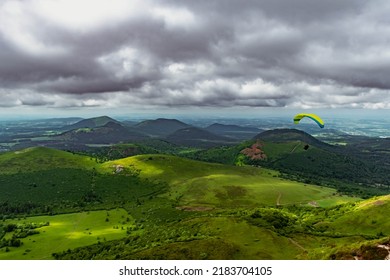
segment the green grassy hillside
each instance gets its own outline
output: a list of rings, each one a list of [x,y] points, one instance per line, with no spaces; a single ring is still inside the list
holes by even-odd
[[[97,165],[92,158],[78,155],[59,150],[42,147],[35,147],[17,151],[0,154],[0,174],[6,174],[23,173],[37,171],[48,170],[56,168],[68,168],[87,169],[91,169]]]
[[[86,209],[104,209],[131,204],[139,203],[139,199],[155,195],[165,189],[165,185],[142,180],[136,174],[125,172],[116,176],[112,174],[100,173],[96,171],[100,165],[88,157],[46,148],[31,148],[17,152],[11,152],[0,155],[0,213],[7,216],[16,215],[71,212]]]
[[[88,157],[46,148],[36,148],[0,155],[0,208],[3,218],[0,224],[0,258],[7,259],[244,259],[293,259],[382,258],[383,250],[377,245],[384,245],[390,234],[390,225],[387,218],[390,207],[389,196],[374,197],[368,200],[339,195],[335,189],[281,178],[279,172],[262,167],[228,165],[203,162],[169,155],[157,154],[141,155],[100,163]],[[278,153],[308,154],[299,148],[301,144],[292,142],[279,147],[275,144],[268,147],[269,156],[273,159],[278,157]],[[30,228],[31,223],[41,224],[49,221],[48,225]],[[118,207],[123,208],[118,215],[109,210]],[[24,226],[11,226],[25,221],[29,224]],[[31,216],[49,214],[52,216]]]
[[[87,157],[45,148],[33,148],[14,153],[7,153],[0,156],[0,176],[1,190],[0,195],[2,214],[9,214],[67,212],[85,208],[94,209],[113,207],[117,204],[139,203],[140,198],[154,196],[159,192],[176,207],[187,209],[192,207],[227,208],[284,205],[294,204],[331,206],[357,199],[337,195],[334,189],[296,182],[280,178],[276,171],[248,166],[241,167],[201,162],[168,155],[141,155],[99,164]]]
[[[37,226],[36,233],[20,239],[23,245],[16,247],[8,246],[8,250],[4,247],[0,246],[0,259],[53,259],[52,253],[84,246],[96,243],[125,237],[128,228],[134,228],[134,219],[123,209],[116,209],[109,211],[96,211],[67,214],[52,216],[44,216],[30,217],[22,220],[18,219],[7,220],[5,225],[15,224],[18,227],[14,230],[7,233],[2,240],[11,240],[15,234],[20,234],[25,229],[32,226]]]
[[[382,246],[390,246],[390,223],[388,218],[388,214],[390,210],[390,195],[373,198],[355,203],[342,205],[323,211],[315,216],[307,219],[312,221],[312,229],[316,236],[309,245],[310,240],[306,235],[297,236],[297,240],[306,246],[311,249],[305,257],[317,259],[383,259],[390,254]]]
[[[333,218],[330,224],[330,228],[335,231],[343,232],[347,232],[350,234],[362,234],[384,236],[390,236],[390,220],[387,216],[390,211],[390,194],[385,196],[377,197],[359,202],[349,209],[341,216]]]
[[[202,215],[183,217],[177,220],[172,219],[163,224],[154,224],[145,222],[153,220],[153,215],[149,215],[143,224],[145,233],[137,236],[133,236],[103,244],[97,244],[60,253],[56,257],[60,259],[111,259],[115,257],[121,259],[357,259],[384,259],[387,255],[381,246],[388,246],[390,239],[388,222],[364,232],[354,231],[354,224],[360,217],[369,214],[371,210],[364,207],[365,201],[358,203],[342,205],[325,209],[321,208],[291,206],[287,207],[266,207],[244,210],[206,211]],[[387,220],[387,212],[380,211],[372,215],[379,221]],[[384,207],[390,207],[387,198],[369,201],[375,203],[385,200]],[[383,230],[383,235],[377,235],[378,229]],[[356,215],[355,211],[362,211]]]
[[[128,167],[139,171],[140,177],[155,180],[161,180],[168,183],[170,189],[166,196],[173,201],[180,207],[187,209],[194,207],[224,208],[245,207],[251,207],[263,205],[312,204],[327,200],[328,205],[337,204],[353,200],[353,198],[338,196],[334,189],[305,184],[279,178],[277,172],[271,170],[249,166],[241,167],[207,163],[166,155],[139,155],[102,164],[100,171],[105,170],[110,173],[117,166]]]

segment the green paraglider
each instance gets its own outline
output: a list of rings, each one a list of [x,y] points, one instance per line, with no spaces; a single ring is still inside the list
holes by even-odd
[[[319,127],[324,128],[324,121],[318,116],[314,114],[310,113],[301,113],[294,116],[294,123],[297,124],[301,121],[300,120],[306,117],[311,119],[316,122],[319,126]]]

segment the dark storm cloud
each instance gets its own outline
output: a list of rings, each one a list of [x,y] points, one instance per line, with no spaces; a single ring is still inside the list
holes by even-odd
[[[388,108],[390,103],[389,90],[390,53],[388,49],[390,4],[385,1],[334,0],[326,1],[301,0],[289,1],[275,0],[215,1],[134,1],[114,0],[105,6],[95,1],[58,0],[54,1],[40,0],[23,1],[5,0],[0,6],[0,106],[7,107],[20,105],[62,107],[146,105],[167,106],[218,106],[325,107],[341,107]]]

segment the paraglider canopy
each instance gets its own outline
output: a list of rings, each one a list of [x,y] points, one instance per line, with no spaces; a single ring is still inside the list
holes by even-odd
[[[314,114],[308,113],[301,113],[294,116],[294,123],[297,124],[299,123],[301,119],[306,117],[311,119],[315,121],[321,128],[324,128],[324,123],[322,119],[318,116]]]

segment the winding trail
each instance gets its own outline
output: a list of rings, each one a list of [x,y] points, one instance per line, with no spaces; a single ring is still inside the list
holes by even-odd
[[[282,198],[282,194],[279,190],[278,192],[278,196],[276,201],[276,205],[278,206],[282,205],[280,203],[281,196]]]
[[[290,238],[288,238],[290,242],[297,246],[297,247],[301,249],[305,252],[307,252],[307,250],[301,245],[296,241],[294,239]]]

